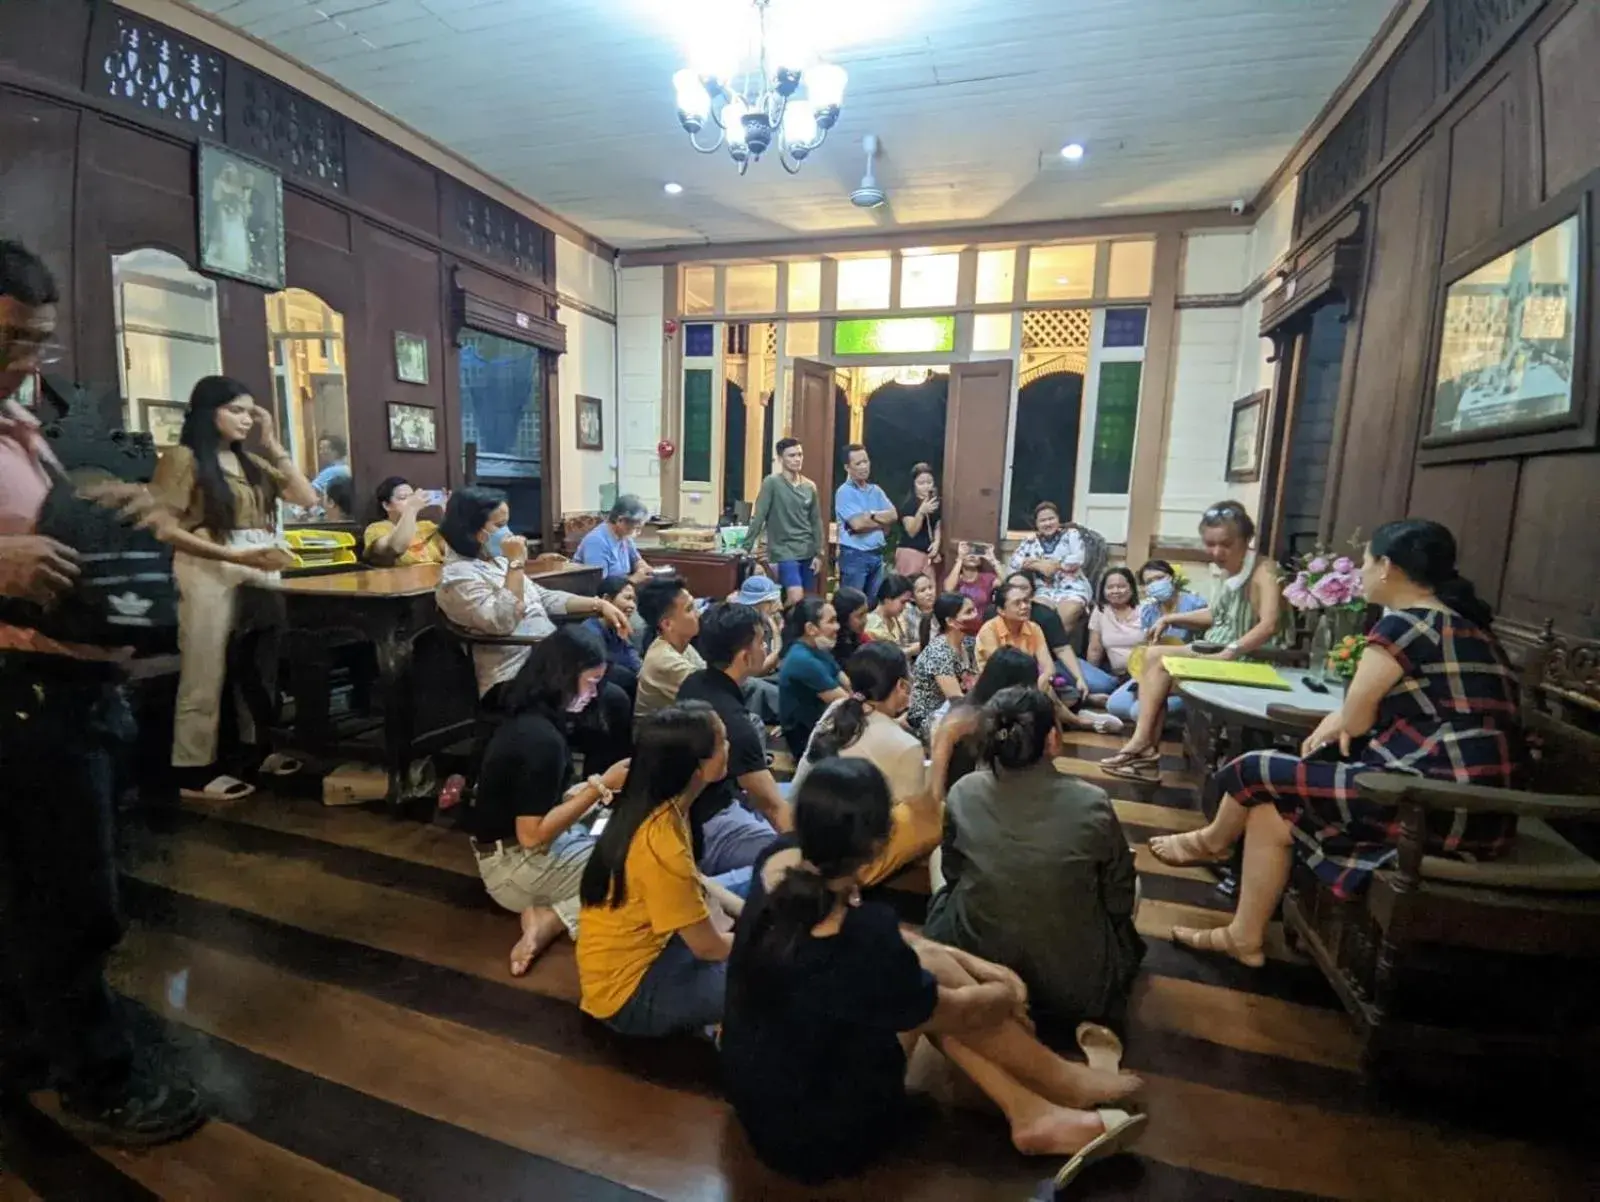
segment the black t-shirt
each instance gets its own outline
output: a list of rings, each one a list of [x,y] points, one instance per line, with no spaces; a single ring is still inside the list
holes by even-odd
[[[722,780],[707,786],[692,805],[689,814],[696,858],[703,852],[702,829],[705,821],[738,801],[738,777],[767,769],[764,733],[758,718],[750,713],[739,685],[719,669],[707,668],[687,676],[679,690],[678,701],[698,700],[709,704],[723,721],[729,741],[728,773]]]
[[[761,876],[768,857],[796,845],[793,835],[779,838],[757,862],[747,904],[738,925],[728,973],[722,1056],[727,1094],[759,1155],[773,1168],[803,1180],[820,1181],[858,1171],[887,1151],[890,1131],[906,1118],[906,1056],[897,1035],[927,1023],[937,1005],[937,984],[902,938],[895,912],[886,904],[870,901],[849,910],[836,936],[803,938],[787,968],[776,973],[752,961],[752,946],[767,900]]]
[[[567,742],[555,724],[542,713],[528,712],[511,717],[501,724],[491,739],[484,756],[469,825],[471,834],[481,842],[516,839],[516,819],[520,816],[543,817],[559,803],[569,783],[571,763]]]
[[[936,509],[924,521],[918,533],[914,535],[905,533],[903,525],[897,546],[926,553],[930,551],[932,536],[939,523],[940,511]],[[898,507],[898,514],[902,519],[916,516],[921,501],[913,495],[904,499]]]
[[[1031,619],[1039,625],[1052,652],[1064,646],[1068,645],[1071,641],[1057,610],[1052,606],[1035,601],[1031,606]]]

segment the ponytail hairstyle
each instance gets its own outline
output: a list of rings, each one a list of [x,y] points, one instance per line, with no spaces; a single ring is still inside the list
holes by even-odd
[[[851,657],[863,644],[862,635],[851,628],[850,619],[858,612],[864,613],[869,607],[867,595],[861,590],[851,587],[842,587],[835,592],[833,602],[840,628],[833,654],[841,664]]]
[[[1203,513],[1199,525],[1200,530],[1212,529],[1231,525],[1247,545],[1255,539],[1256,525],[1243,504],[1237,501],[1229,500],[1208,507]]]
[[[1413,582],[1432,591],[1443,604],[1488,634],[1492,631],[1493,611],[1490,605],[1476,594],[1473,584],[1457,571],[1457,543],[1450,530],[1437,522],[1421,519],[1406,519],[1383,524],[1374,531],[1369,544],[1369,552],[1375,558],[1385,558]]]
[[[233,450],[246,484],[256,494],[259,507],[263,495],[264,473],[239,442],[223,447],[216,417],[217,410],[250,393],[244,384],[225,376],[206,376],[193,387],[178,442],[193,452],[195,463],[195,482],[200,495],[203,526],[221,542],[237,528],[236,504],[219,458],[222,449]]]
[[[808,625],[819,624],[824,610],[829,603],[821,597],[806,596],[792,606],[786,615],[781,636],[782,651],[786,654],[791,647],[802,640]]]
[[[1011,686],[1002,690],[986,704],[981,757],[998,776],[1000,769],[1021,770],[1037,765],[1045,754],[1049,737],[1057,728],[1054,702],[1036,687]]]
[[[899,683],[910,676],[905,654],[893,643],[871,642],[864,645],[844,663],[844,670],[852,685],[852,694],[831,708],[830,715],[816,726],[805,758],[813,764],[838,755],[858,740],[867,727],[867,703],[882,704],[893,694]]]
[[[792,820],[804,863],[788,869],[753,915],[749,936],[736,941],[729,988],[749,988],[754,998],[769,1005],[779,1004],[787,993],[785,977],[810,931],[832,911],[845,883],[874,858],[889,837],[891,825],[891,799],[888,784],[879,769],[866,759],[835,757],[817,765],[797,787]]]
[[[595,844],[581,878],[579,894],[582,905],[619,907],[627,898],[625,864],[632,841],[643,823],[664,805],[670,804],[687,789],[701,763],[714,755],[720,735],[719,722],[714,710],[704,702],[688,701],[673,704],[642,719],[636,733],[629,774],[612,807],[611,817]]]
[[[919,645],[925,649],[935,634],[943,635],[967,602],[967,598],[961,593],[944,592],[939,595],[930,614],[924,616],[920,624],[919,637]]]

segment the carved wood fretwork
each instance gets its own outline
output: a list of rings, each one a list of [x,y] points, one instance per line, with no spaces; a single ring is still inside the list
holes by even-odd
[[[1445,24],[1446,85],[1453,87],[1470,73],[1486,50],[1500,39],[1509,27],[1541,4],[1544,0],[1441,0]]]
[[[453,219],[457,233],[464,243],[478,253],[528,276],[541,277],[545,275],[545,234],[542,228],[503,205],[479,194],[463,190],[458,191]]]
[[[207,137],[220,138],[223,129],[225,57],[162,26],[119,10],[116,14],[105,51],[98,64],[100,91],[115,100],[136,108],[147,116],[180,125]]]
[[[231,141],[253,155],[282,169],[288,177],[297,177],[337,192],[347,191],[344,120],[325,107],[256,72],[242,70],[242,87],[237,96],[236,126]]]
[[[1306,232],[1350,197],[1371,165],[1371,105],[1367,93],[1363,93],[1307,164],[1302,176],[1300,231]]]

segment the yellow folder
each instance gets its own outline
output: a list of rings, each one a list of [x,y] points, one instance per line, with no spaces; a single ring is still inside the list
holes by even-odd
[[[1171,675],[1176,678],[1291,691],[1293,687],[1271,664],[1218,660],[1209,658],[1171,656],[1162,661]]]

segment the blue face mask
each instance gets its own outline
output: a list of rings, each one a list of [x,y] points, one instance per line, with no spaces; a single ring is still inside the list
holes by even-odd
[[[1175,594],[1175,584],[1170,578],[1159,577],[1146,585],[1146,591],[1150,599],[1160,604],[1170,601]]]
[[[486,540],[485,547],[490,557],[500,557],[503,553],[503,544],[505,539],[510,533],[509,526],[502,526],[495,529]]]

